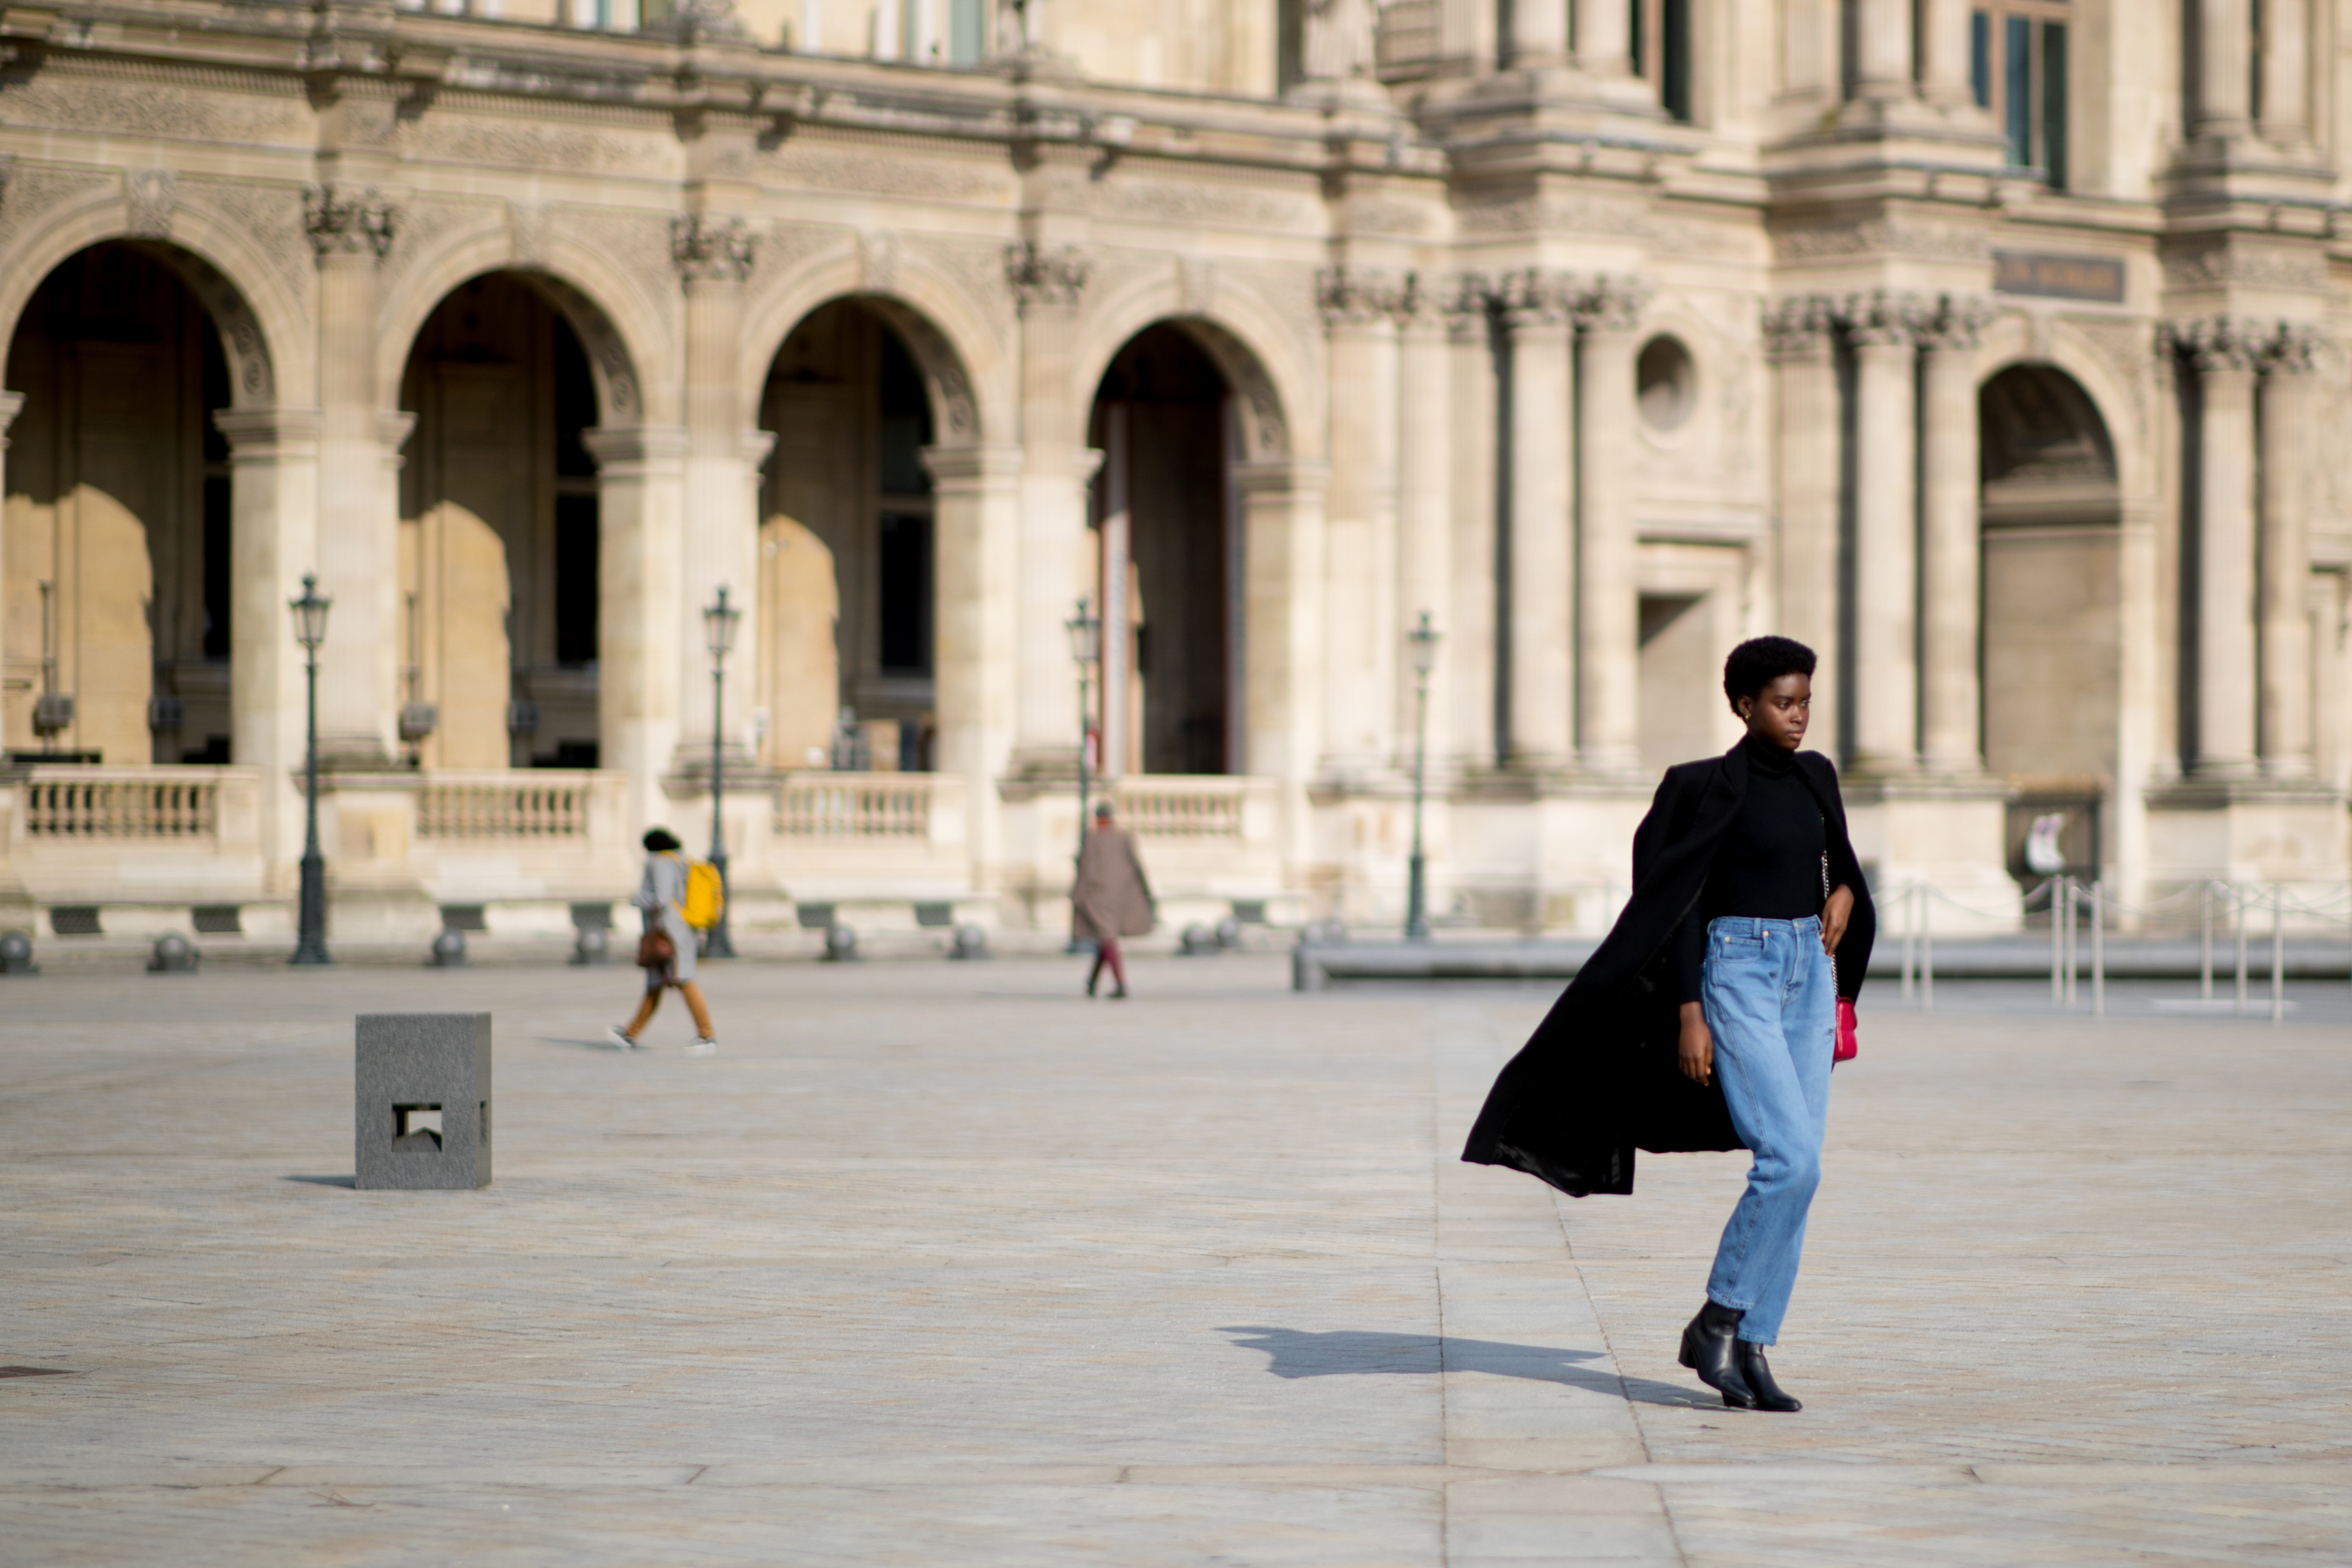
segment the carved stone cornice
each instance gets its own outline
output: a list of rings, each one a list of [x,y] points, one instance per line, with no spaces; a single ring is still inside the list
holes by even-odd
[[[1051,250],[1029,240],[1008,245],[1004,254],[1005,279],[1020,309],[1024,312],[1034,305],[1076,306],[1082,295],[1089,275],[1089,262],[1076,247],[1066,246]]]
[[[1392,273],[1342,266],[1323,268],[1317,276],[1317,300],[1327,330],[1387,324],[1398,317],[1406,294],[1406,286]]]
[[[754,264],[754,240],[743,217],[697,213],[674,216],[670,226],[672,260],[684,281],[742,282],[749,279]]]
[[[1492,308],[1507,327],[1515,331],[1535,327],[1570,327],[1574,323],[1583,290],[1573,275],[1539,268],[1524,268],[1507,273],[1497,281],[1492,295]]]
[[[1803,357],[1825,350],[1838,323],[1838,302],[1829,295],[1813,294],[1790,296],[1766,302],[1761,315],[1767,358],[1775,361]]]
[[[2268,373],[2284,374],[2307,374],[2316,371],[2318,356],[2326,341],[2324,330],[2315,322],[2282,321],[2263,356],[2263,369]]]
[[[1983,331],[1998,316],[1998,306],[1985,296],[1948,294],[1938,297],[1917,321],[1916,329],[1920,346],[1927,349],[1950,351],[1971,351],[1979,346]]]
[[[1924,297],[1909,292],[1882,289],[1847,297],[1839,306],[1839,317],[1850,341],[1858,347],[1913,344],[1918,340],[1923,324],[1933,318],[1934,310]]]
[[[1635,331],[1653,290],[1640,279],[1627,276],[1598,275],[1585,281],[1576,301],[1576,317],[1580,327],[1589,331]]]
[[[1449,279],[1434,292],[1438,306],[1444,315],[1449,337],[1456,341],[1481,341],[1487,335],[1496,309],[1497,290],[1494,280],[1480,272],[1463,272]]]
[[[399,214],[372,187],[356,190],[331,184],[306,187],[304,197],[305,229],[318,257],[322,260],[331,256],[372,254],[379,262],[390,251]]]
[[[2178,358],[2200,374],[2261,371],[2283,324],[2277,321],[2227,315],[2214,316],[2158,323],[2158,342],[2159,355]]]

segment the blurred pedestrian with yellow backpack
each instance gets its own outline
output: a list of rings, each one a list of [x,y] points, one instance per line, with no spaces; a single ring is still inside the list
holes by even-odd
[[[665,828],[655,827],[643,836],[647,857],[640,888],[630,902],[642,912],[644,926],[636,962],[646,973],[645,994],[636,1014],[626,1026],[614,1026],[611,1032],[623,1049],[643,1048],[637,1037],[656,1011],[666,987],[680,989],[698,1032],[685,1054],[711,1055],[718,1049],[711,1020],[695,976],[699,934],[717,923],[725,899],[717,868],[707,862],[688,862],[682,854],[680,841]]]

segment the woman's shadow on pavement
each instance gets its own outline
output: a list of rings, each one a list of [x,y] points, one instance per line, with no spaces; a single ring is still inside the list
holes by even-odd
[[[1720,1409],[1720,1397],[1712,1392],[1629,1376],[1580,1363],[1603,1361],[1603,1353],[1444,1336],[1358,1331],[1307,1331],[1271,1326],[1222,1326],[1239,1347],[1265,1352],[1271,1374],[1286,1379],[1349,1375],[1427,1375],[1463,1371],[1554,1384],[1621,1396],[1634,1402],[1680,1408]]]

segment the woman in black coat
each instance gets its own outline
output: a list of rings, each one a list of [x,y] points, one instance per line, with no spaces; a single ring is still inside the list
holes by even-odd
[[[1775,1341],[1798,1268],[1807,1213],[1818,1179],[1839,999],[1858,995],[1874,932],[1874,907],[1849,838],[1834,767],[1821,753],[1798,751],[1809,721],[1813,652],[1790,639],[1767,637],[1741,644],[1727,659],[1724,691],[1748,734],[1727,754],[1670,768],[1633,839],[1633,895],[1612,931],[1494,1087],[1463,1157],[1526,1171],[1572,1194],[1632,1192],[1635,1152],[1751,1149],[1756,1161],[1718,1248],[1706,1303],[1683,1333],[1682,1359],[1732,1407],[1792,1411],[1801,1406],[1776,1384],[1762,1350]]]

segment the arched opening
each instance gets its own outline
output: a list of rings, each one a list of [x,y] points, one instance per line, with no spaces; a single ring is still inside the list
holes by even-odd
[[[776,355],[762,395],[760,425],[776,436],[762,482],[761,559],[762,699],[768,716],[764,760],[781,768],[831,767],[858,771],[929,771],[934,766],[937,712],[934,659],[936,557],[932,481],[921,456],[933,440],[932,413],[920,365],[903,335],[870,302],[841,299],[814,310],[794,329]]]
[[[5,525],[7,663],[12,678],[5,700],[6,748],[13,753],[112,763],[230,763],[231,499],[227,446],[210,416],[232,404],[231,380],[218,324],[160,246],[110,241],[77,253],[55,268],[29,299],[8,347],[5,385],[25,399],[7,437]]]
[[[1982,564],[1981,672],[1983,750],[1989,771],[2011,781],[2021,793],[2009,813],[2011,868],[2022,879],[2033,878],[2022,853],[2027,835],[2036,818],[2059,816],[2058,845],[2069,868],[2094,876],[2101,860],[2105,803],[2116,775],[2121,676],[2120,500],[2114,453],[2104,419],[2078,383],[2053,366],[2019,364],[1993,376],[1980,390]]]
[[[519,275],[495,272],[464,283],[441,301],[412,343],[404,372],[400,404],[416,416],[401,476],[399,652],[404,742],[419,764],[446,769],[599,765],[597,467],[582,437],[597,423],[596,392],[586,353],[573,327],[532,282]]]
[[[1230,468],[1234,447],[1232,387],[1213,360],[1187,331],[1165,322],[1148,327],[1121,348],[1100,381],[1090,416],[1089,440],[1104,456],[1092,489],[1098,599],[1105,627],[1099,717],[1102,763],[1106,773],[1215,774],[1233,771],[1241,748],[1234,731],[1239,705],[1234,696],[1238,531]]]

